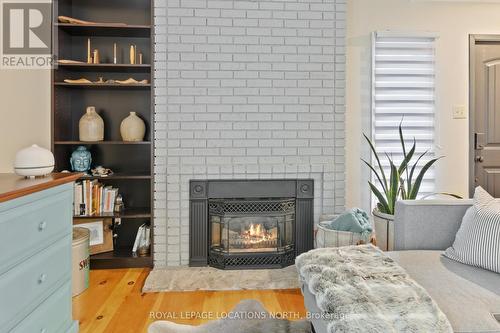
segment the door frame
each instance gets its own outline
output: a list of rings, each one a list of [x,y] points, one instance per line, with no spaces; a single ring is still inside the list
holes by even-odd
[[[496,42],[500,43],[500,35],[496,34],[470,34],[469,37],[469,193],[470,197],[473,197],[475,186],[475,112],[476,114],[475,105],[475,99],[476,95],[475,88],[475,60],[476,44],[479,42]]]

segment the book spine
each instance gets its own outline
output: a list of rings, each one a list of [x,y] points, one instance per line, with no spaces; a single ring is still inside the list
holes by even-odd
[[[96,188],[96,214],[99,215],[100,215],[100,211],[101,195],[101,185],[99,184]]]
[[[80,204],[79,211],[79,215],[85,215],[85,211],[84,194],[84,190],[83,183],[80,184],[79,199]]]
[[[90,214],[88,215],[92,216],[94,215],[95,209],[94,211],[95,205],[95,198],[94,194],[95,188],[94,182],[91,182],[90,185]]]
[[[98,195],[99,201],[98,199],[97,206],[98,213],[100,216],[102,212],[101,208],[102,202],[102,185],[101,183],[98,189]]]
[[[79,191],[79,184],[77,183],[75,183],[74,188],[74,199],[73,197],[74,203],[74,215],[78,215],[79,213],[79,207],[80,205],[78,193]]]
[[[84,213],[84,207],[85,207],[83,198],[83,185],[84,184],[80,183],[78,185],[78,191],[77,196],[78,200],[77,214],[79,215],[83,215]]]
[[[82,193],[81,204],[82,204],[80,208],[80,215],[84,215],[85,213],[85,181],[82,181],[81,186],[82,184]],[[83,213],[82,211],[83,209]]]
[[[99,204],[100,209],[100,213],[101,215],[104,211],[104,190],[105,190],[104,186],[101,186],[100,191],[100,206]]]
[[[114,212],[114,207],[115,201],[117,194],[117,189],[112,189],[110,192],[110,211],[111,213]]]
[[[84,187],[82,181],[79,185],[79,191],[78,196],[80,205],[79,203],[78,215],[85,215],[85,211],[84,194]]]
[[[107,212],[110,213],[111,211],[111,203],[112,189],[110,188],[108,188],[107,193]]]
[[[83,183],[83,194],[84,210],[84,215],[89,215],[89,208],[88,210],[89,202],[89,186],[88,180],[85,180]]]
[[[109,191],[109,190],[106,186],[103,191],[103,213],[108,213],[109,210],[108,209]]]
[[[87,180],[86,183],[87,181],[86,196],[87,194],[86,211],[86,215],[90,216],[91,214],[92,193],[91,190],[91,182]]]

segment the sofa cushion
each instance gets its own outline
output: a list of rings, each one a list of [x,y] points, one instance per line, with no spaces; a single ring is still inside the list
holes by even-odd
[[[496,332],[500,333],[500,323],[494,318],[493,314],[500,314],[500,274],[460,263],[443,256],[441,251],[399,251],[386,253],[402,266],[416,282],[425,288],[448,318],[455,332]]]
[[[460,228],[457,233],[453,245],[446,250],[445,255],[450,258],[462,263],[484,268],[495,272],[500,273],[500,201],[494,198],[482,188],[477,187],[474,196],[474,204],[465,214]]]

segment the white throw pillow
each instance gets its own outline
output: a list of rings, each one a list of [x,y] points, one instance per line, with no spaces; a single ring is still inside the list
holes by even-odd
[[[453,245],[445,251],[445,256],[462,263],[483,268],[489,270],[500,273],[500,200],[494,198],[481,187],[477,187],[475,191],[473,207],[469,208],[463,218],[461,226],[457,233]]]

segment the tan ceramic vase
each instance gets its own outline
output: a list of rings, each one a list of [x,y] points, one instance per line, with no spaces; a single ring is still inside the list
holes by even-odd
[[[123,141],[142,141],[144,138],[146,129],[144,121],[139,117],[137,116],[136,112],[130,112],[130,115],[124,119],[121,123],[120,127],[120,131]]]
[[[80,141],[100,141],[104,140],[104,121],[97,113],[94,106],[90,106],[86,108],[86,112],[81,118],[79,122],[79,137]]]

